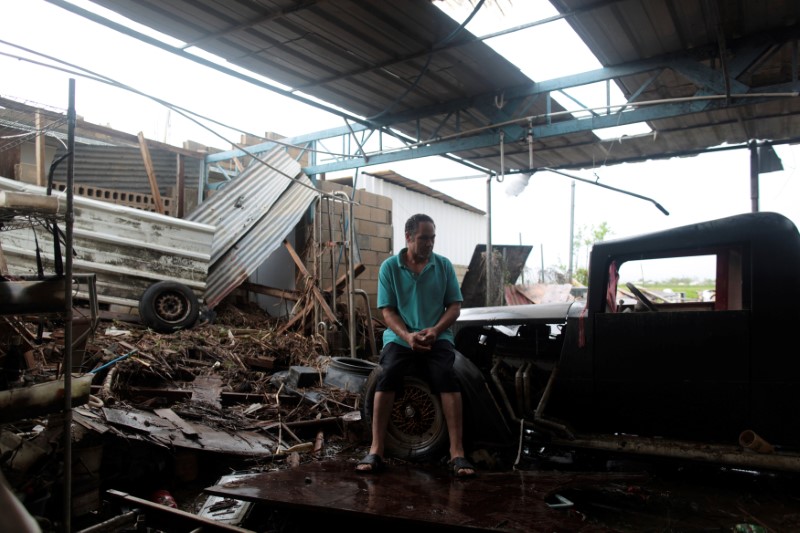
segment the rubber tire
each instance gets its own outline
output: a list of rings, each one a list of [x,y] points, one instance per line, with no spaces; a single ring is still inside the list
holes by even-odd
[[[432,392],[427,382],[418,375],[407,375],[404,379],[404,390],[396,396],[385,439],[385,455],[416,462],[436,462],[447,453],[449,442],[447,428],[439,396]],[[382,369],[379,365],[370,374],[365,384],[362,418],[371,428],[376,384]]]
[[[516,432],[510,426],[491,393],[485,378],[478,367],[457,350],[454,367],[461,388],[463,405],[463,438],[465,449],[476,445],[510,449],[516,446]],[[410,376],[406,376],[404,386],[412,387],[419,398],[428,403],[437,413],[430,418],[429,427],[426,432],[410,435],[395,424],[396,416],[390,419],[385,445],[386,454],[417,462],[435,462],[448,455],[449,439],[439,396],[431,393],[430,388],[424,378],[424,372],[419,368]],[[371,428],[376,383],[382,368],[377,365],[368,377],[364,387],[361,415],[366,424]],[[396,398],[395,409],[403,404]]]
[[[197,297],[192,290],[185,285],[175,281],[160,281],[149,286],[145,291],[140,299],[139,306],[139,314],[143,323],[152,330],[162,333],[169,333],[188,328],[194,325],[198,319],[200,307]]]

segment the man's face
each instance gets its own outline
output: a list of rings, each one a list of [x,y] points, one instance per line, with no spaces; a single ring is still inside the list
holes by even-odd
[[[409,250],[415,257],[424,258],[429,258],[433,250],[435,238],[435,226],[429,222],[421,222],[418,227],[416,234],[412,235],[407,235],[407,246]]]

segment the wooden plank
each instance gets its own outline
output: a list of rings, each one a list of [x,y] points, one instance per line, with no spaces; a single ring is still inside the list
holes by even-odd
[[[199,437],[198,433],[191,424],[183,419],[171,409],[167,408],[162,409],[155,409],[154,413],[161,417],[174,423],[187,438],[197,438]]]
[[[335,315],[335,314],[325,300],[324,296],[313,281],[311,284],[311,289],[314,296],[318,301],[325,315],[334,323],[339,324],[339,322]],[[282,242],[289,252],[296,264],[307,280],[311,280],[312,278],[302,261],[290,243],[286,239]]]
[[[207,533],[251,533],[251,531],[208,518],[203,517],[178,509],[173,508],[136,497],[126,493],[112,489],[108,489],[106,494],[130,506],[140,509],[144,509],[144,514],[147,518],[148,525],[156,525],[161,529],[176,531],[201,531]]]
[[[142,132],[138,132],[138,137],[140,150],[144,163],[150,184],[152,196],[154,200],[157,213],[164,214],[163,202],[160,194],[154,169],[147,142]]]
[[[282,333],[286,331],[308,315],[313,308],[313,301],[308,301],[301,311],[297,313],[278,330],[278,333]],[[347,281],[347,274],[344,274],[337,280],[336,285],[337,291],[343,288]],[[365,266],[360,262],[354,269],[356,277],[365,271]],[[332,287],[328,287],[324,292],[329,295],[332,291]]]
[[[302,297],[298,291],[290,291],[271,287],[246,281],[241,286],[242,289],[260,294],[276,297],[291,301],[297,301]]]

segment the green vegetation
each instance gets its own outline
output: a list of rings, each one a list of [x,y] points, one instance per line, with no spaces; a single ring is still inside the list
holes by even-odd
[[[683,292],[687,300],[700,300],[703,290],[711,290],[715,289],[715,283],[711,280],[704,280],[700,282],[694,281],[690,281],[676,282],[676,280],[670,280],[668,281],[649,282],[641,283],[635,283],[637,287],[652,291],[658,291],[662,292],[666,289],[669,289],[676,293]]]

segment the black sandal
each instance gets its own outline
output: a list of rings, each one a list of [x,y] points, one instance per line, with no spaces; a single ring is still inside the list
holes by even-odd
[[[380,455],[374,454],[368,454],[360,461],[359,461],[357,465],[370,465],[370,469],[361,469],[357,466],[356,469],[357,472],[366,473],[377,473],[382,471],[385,467],[385,463],[383,459]]]
[[[448,462],[448,467],[449,465],[451,475],[458,478],[469,478],[474,477],[478,474],[475,468],[465,457],[456,457]],[[465,470],[472,470],[471,473],[462,472]]]

